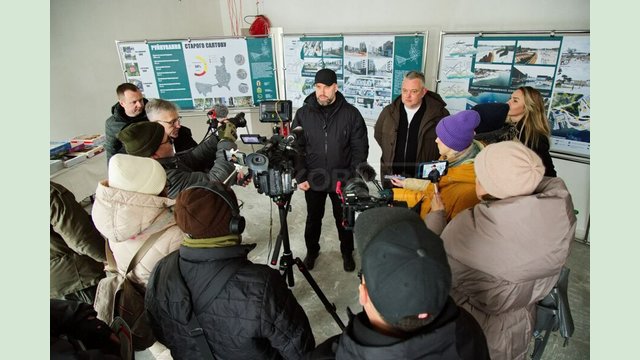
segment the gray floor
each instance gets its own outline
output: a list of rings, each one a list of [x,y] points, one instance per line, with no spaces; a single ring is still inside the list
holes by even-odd
[[[590,290],[589,246],[576,241],[573,244],[568,266],[571,270],[569,289],[570,303],[576,329],[567,347],[562,348],[562,340],[556,332],[552,334],[542,359],[589,359],[589,328]],[[328,199],[322,232],[321,253],[311,274],[328,299],[335,304],[339,316],[346,325],[347,320],[346,309],[348,306],[355,312],[361,311],[357,294],[358,279],[355,272],[349,273],[343,271],[338,241]],[[241,211],[247,220],[247,229],[243,236],[243,243],[258,243],[257,247],[250,255],[250,259],[257,263],[268,263],[271,257],[271,244],[268,238],[273,238],[274,243],[280,227],[278,209],[269,197],[258,193],[251,183],[247,188],[234,187],[238,198],[245,203]],[[294,274],[295,286],[291,289],[299,302],[305,310],[310,321],[317,344],[341,331],[300,271],[294,266]],[[303,193],[297,190],[292,197],[292,210],[287,217],[291,249],[294,257],[304,258],[306,252],[303,238],[306,213]],[[137,359],[153,359],[151,355],[147,351],[136,354]],[[356,254],[357,270],[361,261]]]

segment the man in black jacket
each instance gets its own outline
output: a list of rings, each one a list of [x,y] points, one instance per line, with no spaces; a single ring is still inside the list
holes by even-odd
[[[449,295],[451,284],[451,273],[442,241],[438,236],[429,230],[417,214],[407,208],[372,208],[362,213],[356,221],[354,232],[362,260],[362,269],[360,274],[359,299],[365,311],[351,317],[350,322],[343,334],[334,336],[322,344],[308,356],[312,359],[471,359],[476,360],[489,359],[486,339],[478,323],[469,313],[455,304]]]
[[[105,143],[104,145],[108,160],[114,155],[118,153],[127,153],[121,141],[117,138],[117,134],[124,128],[132,124],[143,121],[148,121],[146,106],[149,102],[135,85],[130,83],[122,83],[116,89],[116,94],[119,101],[111,107],[111,116],[105,121]],[[181,125],[175,126],[175,122],[172,127],[178,130],[171,136],[174,140],[174,147],[176,152],[184,151],[195,147],[197,144],[193,138],[190,129]],[[154,118],[152,120],[159,120]]]
[[[164,167],[167,177],[167,197],[174,199],[180,191],[199,182],[216,181],[225,181],[235,170],[234,164],[226,160],[224,150],[236,149],[235,138],[218,140],[216,136],[211,136],[194,148],[184,152],[176,153],[172,144],[172,139],[165,131],[164,127],[158,123],[146,121],[134,124],[123,129],[118,135],[125,147],[128,154],[136,156],[155,158]],[[241,178],[240,172],[236,177],[231,179],[233,184],[237,178]]]
[[[307,352],[314,348],[315,342],[307,316],[287,286],[279,272],[265,265],[253,264],[246,256],[257,245],[253,244],[241,244],[241,234],[244,228],[244,219],[240,216],[235,195],[231,189],[215,181],[195,186],[182,191],[176,200],[175,211],[176,223],[186,235],[180,248],[157,263],[147,285],[145,303],[153,330],[158,340],[169,348],[174,359],[197,359],[206,358],[203,353],[211,352],[219,359],[299,359]],[[193,332],[192,319],[195,315],[204,338]]]
[[[302,126],[305,135],[297,141],[304,155],[297,158],[296,165],[296,177],[298,188],[304,191],[307,208],[307,215],[305,231],[305,241],[307,252],[304,262],[309,270],[313,269],[320,250],[319,242],[327,194],[331,200],[345,271],[352,271],[356,268],[353,256],[353,234],[342,227],[342,211],[339,197],[335,191],[337,181],[343,184],[353,176],[357,165],[368,160],[368,142],[366,126],[363,117],[353,105],[349,104],[338,90],[336,73],[329,69],[320,69],[315,76],[315,93],[308,96],[305,100],[305,105],[296,112],[291,128]]]

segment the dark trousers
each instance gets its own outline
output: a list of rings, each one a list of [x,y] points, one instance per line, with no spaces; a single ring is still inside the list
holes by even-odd
[[[321,192],[310,190],[305,191],[305,196],[307,207],[307,215],[305,231],[305,242],[308,253],[319,252],[320,248],[319,242],[321,233],[322,221],[325,211],[325,203],[328,194],[332,204],[333,213],[340,243],[340,249],[342,254],[351,254],[354,249],[353,233],[344,229],[342,225],[342,211],[341,202],[338,195],[333,192]]]

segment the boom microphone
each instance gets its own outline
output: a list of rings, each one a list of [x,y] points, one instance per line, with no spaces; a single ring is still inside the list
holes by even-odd
[[[356,168],[356,173],[364,180],[368,182],[370,181],[374,181],[376,177],[376,171],[366,162],[361,162]]]

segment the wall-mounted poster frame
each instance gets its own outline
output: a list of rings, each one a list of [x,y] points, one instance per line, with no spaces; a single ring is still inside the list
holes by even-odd
[[[531,86],[540,91],[544,98],[551,130],[551,151],[557,155],[568,154],[568,158],[588,163],[590,150],[590,31],[575,31],[468,32],[441,32],[439,52],[437,91],[447,103],[447,107],[451,113],[469,109],[478,103],[495,102],[506,102],[514,90],[521,86]]]
[[[260,101],[278,99],[273,44],[272,37],[265,37],[219,37],[188,39],[127,41],[116,41],[116,46],[125,81],[135,84],[143,93],[146,98],[160,98],[174,102],[183,110],[203,110],[211,108],[215,104],[223,104],[231,108],[249,108],[258,105]]]
[[[402,77],[411,70],[424,71],[428,32],[413,32],[395,33],[384,33],[315,34],[283,34],[283,40],[285,88],[286,99],[292,101],[295,109],[302,106],[305,98],[314,91],[314,75],[321,68],[331,68],[337,73],[339,89],[349,103],[357,107],[368,124],[373,124],[384,107],[392,102],[401,92]]]

